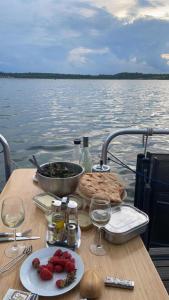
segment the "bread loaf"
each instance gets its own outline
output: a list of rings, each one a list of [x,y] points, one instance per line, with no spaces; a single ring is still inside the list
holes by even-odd
[[[124,186],[121,182],[116,174],[112,173],[102,173],[96,172],[94,173],[85,173],[80,179],[76,192],[82,197],[89,200],[94,196],[97,194],[97,196],[99,195],[101,199],[102,198],[106,199],[110,199],[111,202],[119,203],[123,200],[122,199],[124,192]]]

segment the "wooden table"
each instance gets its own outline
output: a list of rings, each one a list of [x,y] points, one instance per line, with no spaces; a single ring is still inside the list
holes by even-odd
[[[162,300],[169,299],[167,292],[155,268],[147,251],[144,246],[140,237],[137,237],[122,245],[113,245],[105,241],[104,244],[107,249],[107,255],[101,257],[91,254],[89,250],[89,246],[94,237],[94,229],[82,233],[82,240],[80,248],[78,250],[79,255],[82,257],[86,270],[93,268],[97,269],[103,279],[108,275],[126,279],[134,280],[135,284],[135,287],[133,291],[116,288],[104,287],[103,289],[102,296],[98,299],[105,300],[109,300],[113,299],[120,300]],[[13,194],[19,194],[24,200],[26,214],[26,218],[20,230],[31,228],[33,229],[33,235],[40,235],[42,239],[28,242],[25,243],[32,243],[34,251],[45,246],[46,220],[42,211],[36,207],[31,198],[42,191],[32,180],[35,170],[31,169],[19,169],[14,171],[4,189],[0,195],[0,201],[5,196]],[[0,276],[0,299],[3,299],[3,297],[9,288],[19,289],[24,290],[19,278],[20,263],[16,268],[12,271]],[[70,292],[61,296],[55,297],[59,300],[80,300],[79,285]],[[0,246],[0,265],[5,263],[10,259],[5,257],[4,252],[5,247],[9,244],[3,242]],[[0,226],[0,231],[6,230],[1,221]],[[54,299],[50,297],[40,297],[40,299]]]

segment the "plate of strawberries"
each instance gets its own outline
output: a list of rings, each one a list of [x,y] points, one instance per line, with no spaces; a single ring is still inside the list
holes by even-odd
[[[51,247],[47,248],[43,248],[31,254],[23,263],[20,270],[20,279],[23,285],[27,290],[40,296],[55,296],[63,294],[69,291],[75,287],[80,281],[83,275],[84,271],[84,265],[82,260],[80,256],[75,252],[69,249],[62,247]]]

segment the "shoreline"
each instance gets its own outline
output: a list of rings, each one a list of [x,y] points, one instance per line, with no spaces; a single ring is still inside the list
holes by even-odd
[[[55,79],[53,80],[60,79],[89,79],[94,80],[92,79],[101,80],[169,80],[169,74],[153,74],[135,73],[131,73],[125,72],[112,75],[98,74],[100,75],[91,75],[73,74],[69,74],[49,73],[29,72],[22,73],[12,72],[0,72],[0,78],[6,78],[11,79],[9,78],[26,79]]]

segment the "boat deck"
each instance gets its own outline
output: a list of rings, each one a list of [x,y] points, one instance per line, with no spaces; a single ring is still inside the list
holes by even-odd
[[[160,247],[158,248],[150,248],[149,253],[155,266],[168,293],[169,293],[169,247]]]

